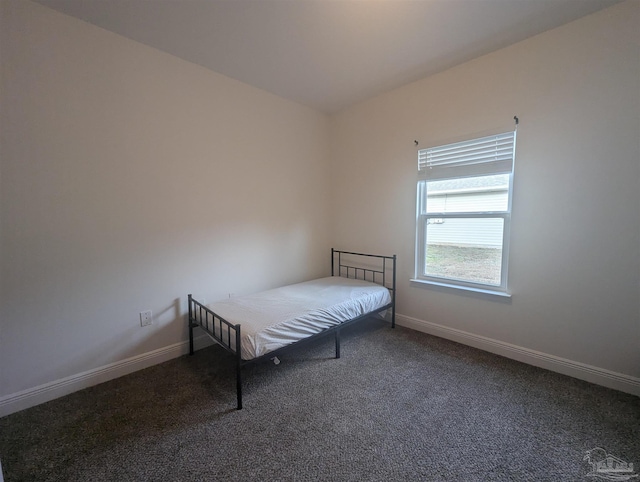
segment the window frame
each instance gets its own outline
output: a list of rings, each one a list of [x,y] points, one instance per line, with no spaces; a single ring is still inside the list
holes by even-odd
[[[481,173],[474,173],[467,175],[452,175],[447,179],[461,179],[471,177],[480,177],[497,174],[508,174],[507,207],[505,211],[440,212],[428,212],[427,199],[427,183],[431,181],[437,181],[443,178],[429,179],[419,175],[417,183],[416,208],[415,270],[415,276],[411,281],[433,285],[473,291],[501,296],[510,297],[508,289],[508,264],[510,248],[513,188],[514,176],[516,131],[513,131],[513,161],[508,172],[501,171]],[[427,262],[427,227],[429,219],[459,219],[503,219],[501,264],[500,271],[500,284],[497,285],[453,278],[436,276],[426,274]],[[420,152],[426,151],[422,149],[419,153],[419,170],[423,169]],[[470,139],[461,143],[474,141],[476,139]]]

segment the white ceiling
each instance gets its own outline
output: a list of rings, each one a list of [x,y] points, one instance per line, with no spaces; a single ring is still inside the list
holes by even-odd
[[[338,111],[362,100],[446,69],[614,4],[620,0],[35,0],[39,3],[277,95],[329,113]]]

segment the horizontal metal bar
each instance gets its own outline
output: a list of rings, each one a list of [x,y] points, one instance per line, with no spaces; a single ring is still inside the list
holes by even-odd
[[[334,250],[334,253],[339,253],[353,255],[369,257],[392,259],[393,259],[393,256],[389,256],[379,255],[360,253],[343,251]]]
[[[385,272],[384,271],[366,268],[358,267],[359,266],[344,265],[340,265],[341,268],[347,268],[374,273],[382,274]]]

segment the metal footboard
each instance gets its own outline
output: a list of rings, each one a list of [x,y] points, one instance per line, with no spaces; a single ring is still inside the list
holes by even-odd
[[[242,409],[242,390],[241,369],[243,361],[241,355],[241,325],[230,323],[215,313],[203,304],[197,301],[189,293],[188,297],[189,325],[189,349],[190,355],[194,355],[193,329],[199,327],[209,335],[215,342],[234,355],[236,359],[237,408]]]

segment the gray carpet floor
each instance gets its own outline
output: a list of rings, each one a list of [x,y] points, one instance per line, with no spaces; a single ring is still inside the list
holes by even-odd
[[[244,409],[236,412],[233,360],[216,346],[200,350],[192,357],[182,357],[0,419],[0,456],[6,482],[21,481],[555,481],[591,480],[589,463],[583,459],[587,451],[598,447],[640,469],[640,399],[435,337],[372,320],[346,329],[342,337],[342,357],[336,361],[331,336],[289,352],[278,366],[269,361],[244,368]]]

